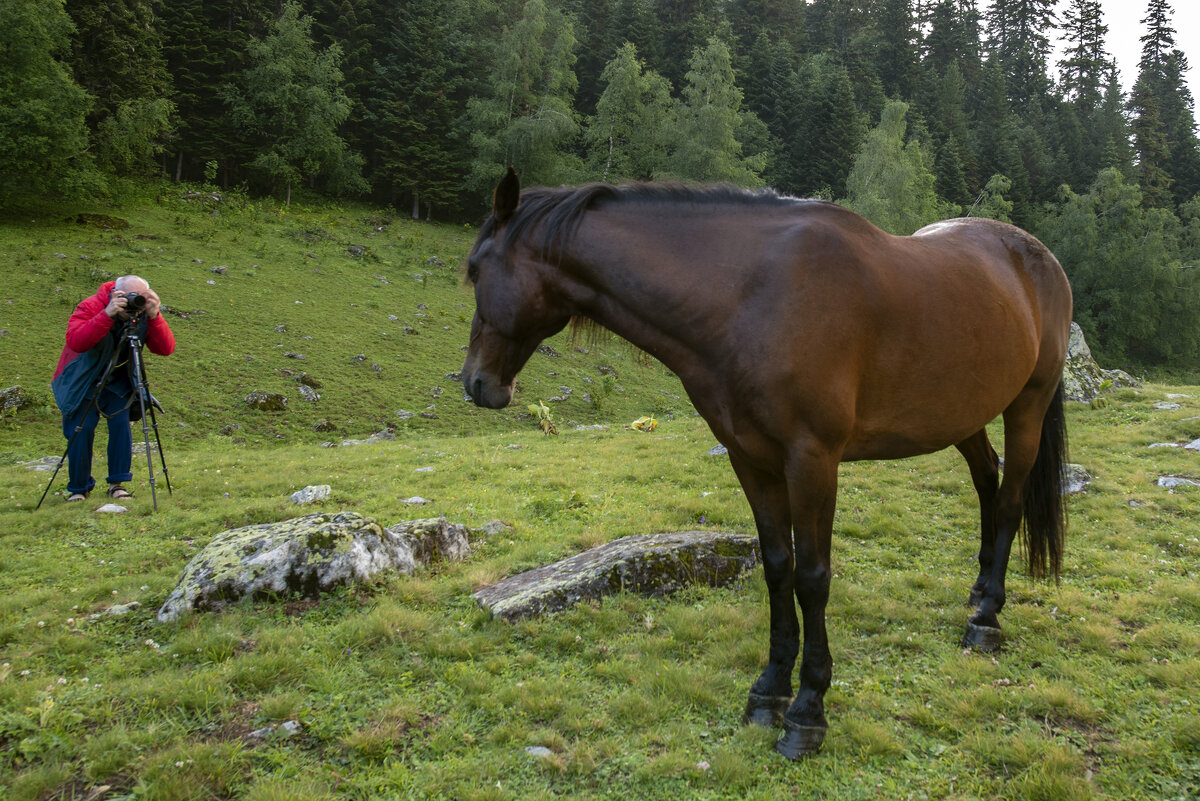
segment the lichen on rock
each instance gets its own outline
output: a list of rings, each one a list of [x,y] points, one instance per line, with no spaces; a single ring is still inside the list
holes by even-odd
[[[400,523],[386,530],[373,519],[351,512],[312,514],[280,522],[248,526],[220,533],[187,564],[178,583],[157,614],[160,622],[171,622],[187,612],[219,608],[238,599],[298,595],[313,597],[342,585],[365,581],[384,571],[410,575],[435,553],[444,559],[463,559],[469,551],[465,528],[440,518]]]
[[[1077,323],[1071,322],[1067,356],[1063,372],[1064,393],[1066,400],[1088,403],[1097,398],[1107,385],[1112,388],[1137,387],[1141,384],[1125,372],[1120,370],[1106,370],[1100,367],[1093,357],[1084,337],[1082,330]]]
[[[474,596],[478,603],[494,615],[511,621],[561,610],[584,600],[593,600],[625,590],[653,596],[665,595],[692,584],[722,586],[735,580],[759,563],[758,537],[742,534],[693,531],[625,537],[553,564],[510,577],[476,592]]]

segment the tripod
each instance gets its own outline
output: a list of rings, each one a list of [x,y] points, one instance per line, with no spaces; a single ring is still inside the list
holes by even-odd
[[[101,417],[109,417],[101,411],[99,403],[102,391],[109,381],[118,364],[123,351],[123,345],[127,345],[131,363],[131,375],[134,386],[133,396],[122,410],[129,409],[136,399],[142,425],[153,506],[157,512],[156,479],[151,454],[147,416],[152,425],[159,454],[163,476],[170,495],[172,491],[154,410],[162,408],[149,391],[142,354],[142,342],[136,331],[140,315],[135,315],[126,321],[120,337],[120,341],[94,388],[89,402],[85,404],[62,457],[55,470],[35,509],[39,509],[55,479],[73,444],[83,429],[92,409],[97,412],[97,425]]]

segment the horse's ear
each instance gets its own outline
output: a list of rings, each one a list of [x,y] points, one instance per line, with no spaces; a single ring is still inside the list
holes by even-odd
[[[520,199],[520,185],[518,176],[513,167],[509,166],[505,175],[495,188],[493,202],[493,213],[497,222],[502,223],[508,220],[516,210]]]

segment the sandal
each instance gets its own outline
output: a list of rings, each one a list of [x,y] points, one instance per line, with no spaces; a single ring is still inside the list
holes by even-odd
[[[114,484],[109,486],[106,495],[111,498],[118,500],[130,499],[134,496],[120,484]]]
[[[83,501],[87,499],[87,493],[74,492],[69,495],[66,499],[67,502],[79,502]]]

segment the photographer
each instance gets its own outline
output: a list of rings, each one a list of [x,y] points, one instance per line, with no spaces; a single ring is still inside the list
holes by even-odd
[[[63,417],[63,430],[70,443],[67,451],[68,467],[68,501],[84,501],[95,485],[91,472],[93,439],[101,414],[108,420],[108,497],[127,500],[132,494],[121,485],[132,479],[131,407],[138,409],[127,343],[122,340],[127,326],[132,325],[137,336],[152,352],[161,355],[171,355],[175,346],[174,336],[160,312],[160,300],[146,281],[136,275],[127,275],[101,285],[95,294],[79,303],[68,322],[65,345],[50,385]],[[96,398],[97,385],[110,363],[115,365]]]

